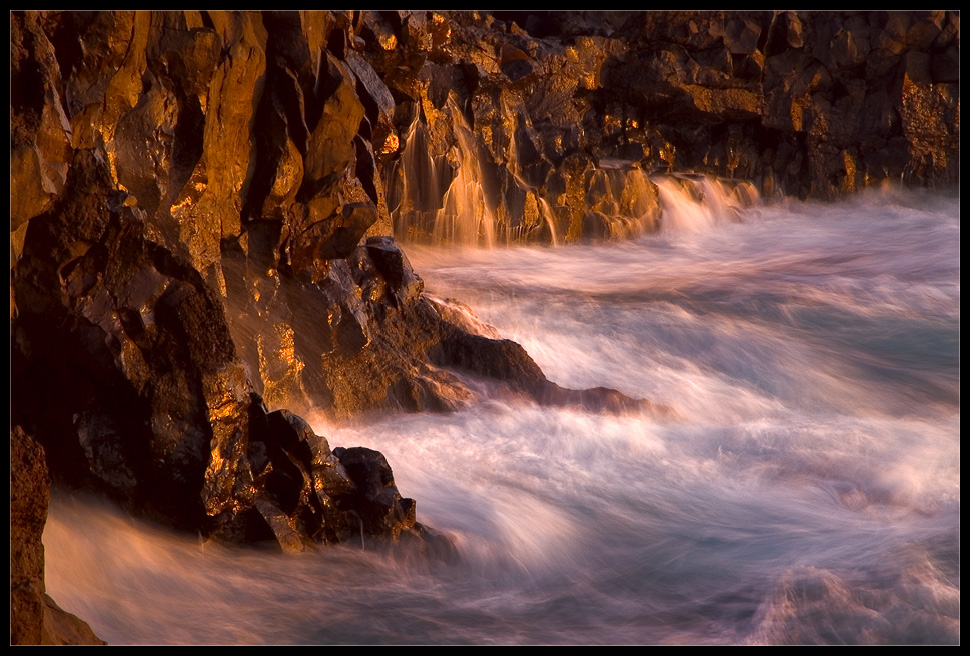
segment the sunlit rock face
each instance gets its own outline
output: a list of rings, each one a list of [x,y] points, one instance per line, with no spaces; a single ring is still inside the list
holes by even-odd
[[[692,171],[726,179],[752,181],[760,194],[828,198],[886,182],[938,186],[954,184],[959,176],[959,88],[958,83],[959,15],[949,12],[689,12],[361,12],[354,29],[365,44],[364,55],[398,99],[396,118],[402,158],[384,169],[389,207],[398,237],[433,242],[492,244],[514,241],[550,242],[631,236],[658,228],[662,206],[654,188],[638,192],[637,203],[646,207],[631,224],[628,207],[600,208],[604,160],[621,161],[636,174]]]
[[[167,525],[228,541],[276,541],[287,551],[349,539],[393,543],[408,539],[448,553],[447,543],[414,521],[414,502],[401,496],[380,453],[332,450],[290,411],[320,413],[334,420],[391,410],[447,412],[473,397],[469,379],[489,379],[513,393],[552,403],[600,403],[602,394],[563,391],[546,379],[522,348],[510,342],[472,335],[438,312],[393,236],[382,169],[400,158],[399,114],[407,109],[364,56],[363,17],[352,13],[117,12],[113,13],[22,12],[12,14],[11,289],[12,421],[42,443],[52,476],[59,484],[94,490]],[[432,17],[401,36],[418,58],[447,42],[447,25]],[[354,470],[381,470],[382,490],[361,482]],[[447,113],[432,138],[452,140]],[[538,223],[540,201],[533,192],[523,201]],[[354,459],[355,467],[343,468],[341,452]]]
[[[27,13],[13,14],[12,187],[17,190],[11,220],[13,424],[25,427],[43,443],[55,481],[103,492],[131,509],[176,527],[232,541],[275,539],[287,550],[345,539],[358,494],[323,439],[275,420],[253,388],[266,392],[275,410],[291,402],[335,410],[320,394],[306,398],[298,364],[303,356],[319,379],[326,348],[305,356],[328,312],[346,307],[346,319],[336,318],[336,344],[352,349],[367,343],[380,329],[365,317],[356,283],[335,287],[326,302],[294,300],[315,323],[297,336],[292,325],[278,318],[271,329],[239,337],[230,330],[225,308],[242,284],[249,298],[281,276],[322,296],[333,267],[353,280],[348,262],[365,233],[386,216],[369,139],[361,136],[366,112],[339,44],[351,42],[349,17],[330,13],[266,15],[255,13]],[[372,520],[365,533],[379,542],[422,531],[391,511],[402,503],[394,489],[384,525]],[[260,278],[225,279],[222,251],[260,265]],[[391,270],[388,302],[415,302],[417,282]],[[263,227],[278,238],[272,252],[261,250]],[[238,353],[257,352],[251,368]],[[248,256],[250,229],[254,232],[252,261]],[[387,269],[384,257],[368,271]]]
[[[12,422],[41,442],[54,480],[98,491],[166,524],[232,541],[274,540],[287,550],[346,540],[437,542],[414,520],[413,503],[401,496],[380,453],[331,448],[290,413],[320,412],[334,421],[384,411],[449,411],[473,398],[481,381],[535,401],[612,410],[654,406],[607,390],[569,391],[550,383],[522,347],[482,330],[471,315],[427,296],[401,245],[408,240],[470,246],[619,239],[724,216],[759,193],[828,197],[889,180],[929,186],[955,182],[959,172],[959,16],[948,12],[899,13],[189,12],[19,12],[11,15],[11,260]],[[687,196],[707,204],[707,215],[678,211]]]

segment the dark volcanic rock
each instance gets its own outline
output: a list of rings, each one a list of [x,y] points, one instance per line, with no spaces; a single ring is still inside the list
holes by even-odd
[[[586,396],[554,387],[518,344],[471,334],[443,318],[422,294],[424,284],[393,237],[367,234],[390,227],[379,163],[399,130],[401,84],[388,85],[360,52],[350,13],[143,12],[102,14],[23,12],[13,14],[11,185],[19,191],[12,216],[11,315],[12,420],[43,443],[52,477],[60,485],[95,490],[137,514],[225,541],[276,541],[287,551],[367,536],[369,542],[436,544],[435,553],[451,553],[446,542],[415,521],[415,503],[399,495],[381,454],[360,449],[335,452],[292,411],[323,411],[334,419],[387,410],[449,410],[474,397],[471,379],[489,380],[544,403],[583,403]],[[553,169],[542,137],[524,113],[495,139],[495,153],[519,143],[514,170],[495,169],[484,194],[508,199],[523,213],[520,228],[541,232],[540,195],[519,181],[545,182]],[[441,62],[408,87],[424,104],[428,143],[440,154],[472,133],[454,131],[452,84],[461,84],[457,98],[464,99],[490,74]],[[369,32],[379,44],[393,36],[410,45],[405,63],[450,46],[460,27],[443,16],[414,12],[374,26]],[[491,54],[480,62],[487,72],[516,60],[539,66],[546,51],[563,61],[564,52],[517,33],[514,42],[490,41]],[[442,153],[442,181],[467,173]],[[538,76],[526,71],[517,83],[535,84]],[[571,182],[550,185],[568,195]]]
[[[53,480],[107,494],[129,509],[179,528],[230,540],[275,540],[289,550],[369,535],[372,542],[435,541],[414,519],[414,505],[396,491],[382,457],[366,450],[333,451],[293,413],[320,410],[335,420],[377,411],[450,410],[475,397],[483,382],[542,403],[665,412],[610,390],[567,391],[549,382],[521,346],[493,336],[428,297],[391,230],[402,238],[487,243],[613,239],[657,228],[661,203],[649,171],[687,171],[755,181],[763,191],[827,198],[888,180],[926,186],[954,184],[959,176],[959,14],[954,12],[377,12],[28,12],[11,13],[11,420],[43,445]]]
[[[350,504],[355,489],[327,445],[294,415],[270,414],[253,388],[253,372],[274,403],[291,400],[304,409],[321,399],[306,395],[297,365],[302,357],[319,364],[327,352],[355,353],[371,340],[372,322],[359,295],[360,283],[388,293],[376,305],[414,302],[421,284],[392,245],[376,244],[377,264],[357,257],[359,241],[386,213],[372,154],[369,169],[357,164],[366,110],[354,88],[366,91],[376,126],[388,129],[391,104],[365,61],[352,58],[352,70],[323,44],[339,50],[350,23],[337,14],[266,14],[203,12],[89,14],[22,12],[12,14],[12,74],[19,87],[12,101],[12,186],[25,193],[16,200],[11,225],[12,418],[43,443],[56,482],[103,492],[129,509],[176,527],[232,541],[275,539],[287,550],[346,539],[348,519],[335,509],[331,494]],[[263,333],[233,334],[223,306],[242,284],[266,292],[255,314],[272,306],[271,289],[282,276],[298,288],[312,286],[333,323],[313,321],[312,344],[294,345],[292,328],[278,320]],[[261,275],[226,279],[223,265],[238,251]],[[372,521],[370,534],[398,537],[402,527],[391,521],[384,527]],[[249,369],[239,351],[257,355]]]
[[[245,513],[235,509],[220,524],[216,537],[233,541],[255,541],[274,538],[285,551],[303,551],[316,543],[325,544],[366,539],[365,544],[399,542],[403,532],[420,541],[421,527],[415,522],[415,500],[402,498],[394,484],[391,468],[381,454],[361,447],[331,451],[326,439],[316,435],[305,421],[285,409],[268,413],[258,396],[254,395],[250,407],[250,433],[246,457],[252,476],[251,486],[254,494]]]
[[[429,138],[408,140],[402,158],[413,170],[440,170],[447,159],[452,174],[434,190],[411,190],[409,200],[391,207],[401,237],[420,238],[428,231],[426,212],[443,222],[457,160],[476,158],[480,172],[464,164],[466,175],[483,188],[483,201],[499,240],[550,240],[554,234],[541,228],[562,222],[559,239],[614,236],[609,215],[545,182],[550,179],[569,180],[574,168],[568,157],[594,163],[611,157],[632,160],[645,170],[690,171],[753,181],[761,193],[827,198],[886,182],[926,186],[954,185],[959,176],[958,14],[953,12],[680,11],[670,12],[409,12],[406,25],[436,25],[447,38],[421,40],[419,58],[408,48],[388,49],[395,26],[370,11],[363,14],[357,31],[368,45],[364,54],[398,101],[397,116],[419,116],[418,132],[426,130]],[[519,199],[530,195],[551,208],[540,222],[519,219],[529,211]],[[388,178],[400,178],[400,169],[392,168]]]
[[[339,447],[334,452],[334,456],[339,460],[352,484],[343,495],[335,495],[334,502],[340,511],[354,517],[359,521],[361,533],[370,536],[382,536],[385,532],[385,526],[391,526],[391,537],[395,540],[399,539],[401,532],[413,529],[416,523],[414,499],[402,498],[395,484],[390,466],[381,453],[363,447],[345,448]]]

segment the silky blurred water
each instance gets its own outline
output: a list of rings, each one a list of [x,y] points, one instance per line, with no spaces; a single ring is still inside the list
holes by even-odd
[[[776,203],[745,210],[740,223],[718,222],[700,229],[668,230],[632,242],[486,250],[405,248],[431,294],[460,299],[503,335],[522,344],[551,380],[570,388],[605,386],[674,407],[678,419],[545,407],[495,391],[457,413],[390,416],[341,427],[311,417],[332,446],[366,445],[387,455],[402,493],[418,500],[418,520],[454,536],[462,556],[458,564],[431,563],[412,553],[376,553],[341,547],[295,556],[224,547],[162,532],[88,500],[55,496],[45,536],[48,591],[61,606],[87,620],[98,635],[112,644],[561,644],[946,644],[959,642],[959,419],[959,199],[926,194],[874,192],[838,204]]]

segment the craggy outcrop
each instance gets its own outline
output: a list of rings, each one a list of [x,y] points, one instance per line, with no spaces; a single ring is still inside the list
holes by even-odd
[[[176,12],[82,13],[30,12],[12,14],[12,171],[11,270],[12,418],[43,443],[54,480],[61,484],[97,490],[136,512],[178,528],[232,541],[275,539],[287,550],[359,536],[359,504],[388,504],[384,522],[371,521],[364,532],[376,541],[398,542],[404,534],[440,541],[414,521],[414,502],[402,499],[393,486],[376,500],[359,491],[327,444],[293,415],[283,420],[265,407],[239,349],[227,320],[228,284],[223,269],[223,251],[233,253],[267,222],[283,242],[270,266],[313,290],[331,261],[345,264],[365,232],[380,220],[373,165],[360,164],[370,151],[355,142],[365,113],[348,68],[325,46],[349,38],[347,16],[324,13],[307,15]],[[285,329],[250,336],[259,349]],[[263,372],[278,390],[287,384],[285,373]]]
[[[472,244],[617,238],[655,229],[663,221],[660,171],[681,174],[676,185],[696,182],[687,172],[753,182],[762,192],[828,197],[888,180],[927,186],[953,184],[959,175],[959,14],[950,12],[782,13],[356,12],[12,12],[11,16],[11,349],[13,446],[27,433],[42,445],[55,482],[95,490],[139,513],[174,527],[230,541],[274,540],[288,551],[341,541],[412,544],[440,555],[454,552],[449,541],[416,522],[415,502],[400,495],[384,456],[363,447],[333,448],[295,414],[315,410],[337,420],[377,411],[448,411],[474,398],[483,387],[542,403],[661,413],[665,410],[606,389],[572,391],[553,385],[520,346],[489,331],[460,305],[429,297],[397,240],[422,239]],[[43,526],[40,498],[18,492],[18,523]],[[32,591],[17,608],[37,616],[42,592],[35,566],[19,588]],[[34,466],[19,458],[12,463],[18,477]]]
[[[416,522],[414,501],[400,496],[384,457],[361,447],[333,449],[293,412],[321,411],[335,420],[388,410],[451,410],[474,397],[481,380],[543,403],[655,409],[614,393],[565,391],[548,381],[522,348],[511,342],[470,333],[439,313],[391,232],[381,167],[395,159],[399,103],[364,57],[358,14],[270,12],[19,12],[12,14],[11,320],[12,420],[43,444],[55,483],[98,491],[136,513],[179,529],[233,542],[276,540],[285,551],[362,538],[369,543],[409,541],[440,554],[451,551],[450,542]]]
[[[365,44],[364,55],[397,98],[397,128],[402,157],[398,166],[385,167],[389,207],[399,236],[437,241],[571,240],[625,236],[657,228],[663,210],[647,174],[693,171],[726,179],[751,181],[763,196],[779,194],[827,199],[885,183],[935,187],[955,185],[959,178],[959,13],[946,11],[890,12],[409,12],[361,12],[354,28]]]

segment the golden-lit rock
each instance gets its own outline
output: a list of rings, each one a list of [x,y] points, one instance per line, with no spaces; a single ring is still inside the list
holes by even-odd
[[[361,523],[346,508],[365,503],[339,460],[292,420],[279,425],[256,392],[275,405],[314,403],[332,418],[355,417],[373,411],[453,410],[474,395],[460,377],[481,377],[542,402],[621,408],[636,402],[609,391],[569,392],[549,383],[524,351],[512,343],[469,334],[442,317],[422,294],[423,284],[390,234],[433,242],[497,244],[518,239],[551,243],[629,237],[658,226],[660,208],[651,173],[691,171],[743,180],[773,192],[826,198],[890,179],[923,186],[954,184],[959,178],[959,14],[955,12],[548,12],[502,21],[485,11],[269,12],[166,11],[11,13],[11,326],[12,412],[36,429],[52,470],[71,483],[112,496],[131,510],[183,529],[234,541],[274,540],[287,549],[360,537]],[[372,525],[378,542],[417,534],[412,505],[388,491]]]
[[[259,356],[259,374],[263,384],[263,398],[270,408],[307,408],[308,401],[302,385],[302,372],[305,366],[303,362],[296,354],[294,341],[295,337],[293,329],[284,322],[277,322],[272,330],[257,335],[257,344]]]
[[[326,84],[334,86],[334,90],[324,103],[322,113],[308,138],[304,167],[305,184],[312,185],[324,182],[329,176],[342,174],[355,161],[355,148],[353,140],[364,114],[364,108],[354,91],[354,79],[344,66],[331,54],[327,52]]]
[[[11,125],[10,186],[11,232],[15,231],[26,221],[48,210],[64,187],[73,152],[71,147],[72,129],[63,108],[62,83],[54,48],[39,23],[41,17],[36,13],[11,16]]]

